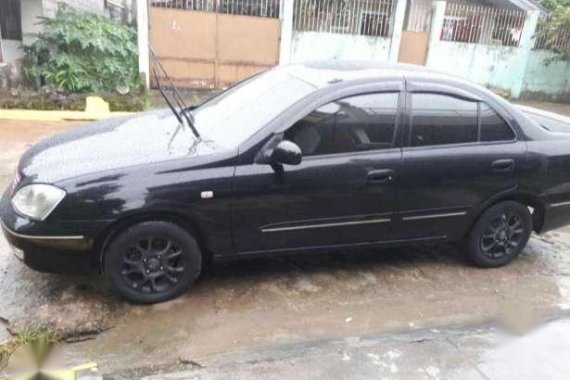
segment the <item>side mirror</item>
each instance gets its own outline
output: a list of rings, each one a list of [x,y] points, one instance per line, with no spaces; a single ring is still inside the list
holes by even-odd
[[[278,143],[271,154],[271,161],[276,164],[299,165],[302,160],[302,151],[298,145],[290,141],[286,140],[282,140],[282,141]]]

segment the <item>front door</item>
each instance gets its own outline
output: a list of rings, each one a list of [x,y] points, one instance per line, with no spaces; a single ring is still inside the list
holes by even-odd
[[[393,217],[396,192],[396,182],[401,160],[401,149],[396,146],[397,118],[400,97],[398,92],[359,95],[343,98],[319,107],[298,121],[284,133],[283,138],[297,144],[303,152],[303,161],[297,166],[284,166],[282,171],[277,171],[269,165],[251,163],[236,166],[232,212],[233,236],[237,252],[249,252],[335,246],[358,243],[365,243],[388,240]]]
[[[411,107],[411,127],[407,146],[403,148],[403,159],[398,197],[398,221],[393,232],[393,239],[438,238],[460,238],[466,232],[477,213],[487,201],[515,189],[524,166],[526,147],[524,141],[517,141],[515,132],[495,110],[479,99],[469,99],[443,93],[416,92],[409,95]]]

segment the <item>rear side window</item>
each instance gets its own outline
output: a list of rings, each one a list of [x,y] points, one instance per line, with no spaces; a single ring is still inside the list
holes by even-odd
[[[480,103],[481,130],[481,141],[489,142],[490,141],[510,141],[515,139],[515,134],[507,123],[492,109],[484,103]]]
[[[446,95],[425,93],[416,93],[412,95],[412,123],[411,146],[418,146],[442,145],[475,142],[478,140],[478,107],[477,103],[473,101],[469,101]]]

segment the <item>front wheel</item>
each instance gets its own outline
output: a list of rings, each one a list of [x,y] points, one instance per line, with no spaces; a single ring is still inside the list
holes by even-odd
[[[198,245],[194,237],[184,229],[173,223],[161,221],[149,221],[134,225],[121,232],[114,238],[106,251],[104,265],[104,271],[113,291],[123,298],[133,303],[148,304],[166,301],[176,297],[186,291],[199,276],[202,264],[202,256]]]
[[[532,231],[532,218],[527,207],[520,203],[513,201],[505,201],[492,206],[484,212],[476,223],[470,235],[466,240],[466,249],[469,257],[477,266],[486,267],[498,267],[508,263],[518,256],[526,245]]]

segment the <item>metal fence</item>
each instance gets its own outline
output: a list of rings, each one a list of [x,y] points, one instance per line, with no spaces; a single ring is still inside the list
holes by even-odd
[[[526,15],[523,11],[476,6],[454,3],[447,3],[445,14],[444,23],[441,35],[441,40],[458,42],[491,44],[507,46],[519,46]]]
[[[195,11],[213,12],[225,14],[240,15],[271,18],[279,18],[280,4],[280,0],[151,0],[151,7],[175,9]]]
[[[559,29],[553,30],[545,24],[548,20],[547,18],[540,18],[535,35],[535,40],[534,49],[538,50],[545,49],[556,49],[560,50],[570,48],[570,29]]]
[[[409,13],[405,25],[405,30],[409,31],[418,32],[427,32],[429,28],[429,24],[431,20],[432,12],[432,2],[428,1],[418,0],[411,0]]]
[[[392,29],[395,1],[389,0],[295,0],[293,23],[295,31],[312,31],[345,34],[389,37],[392,33]]]

